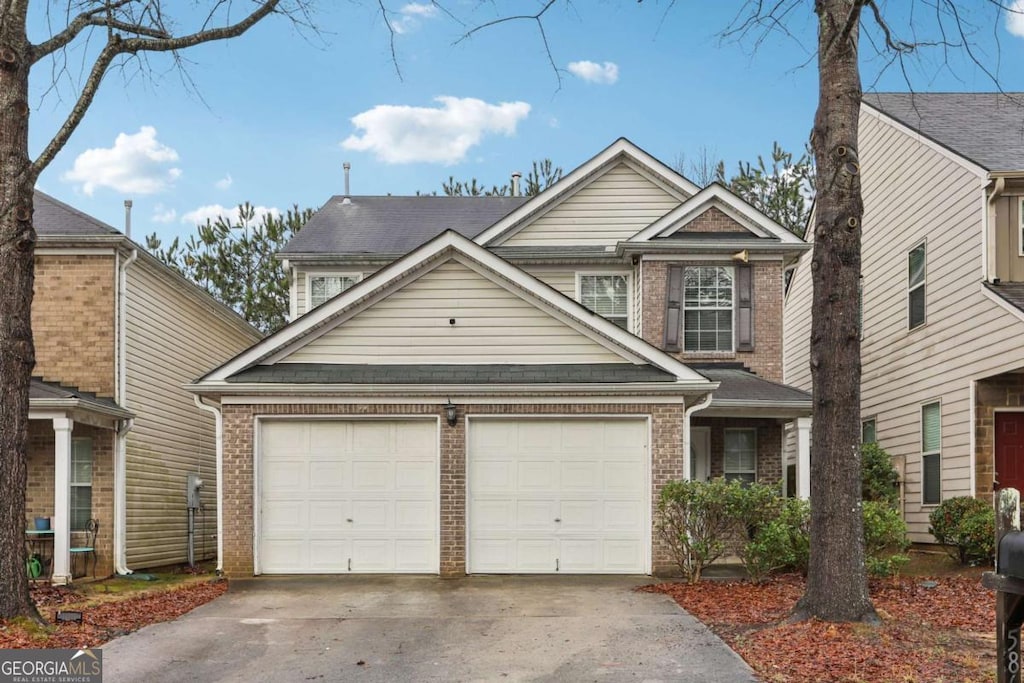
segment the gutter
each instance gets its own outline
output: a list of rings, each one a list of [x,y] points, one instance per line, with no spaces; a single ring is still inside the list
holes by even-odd
[[[983,229],[982,239],[983,253],[983,277],[985,282],[990,282],[995,277],[997,268],[994,245],[995,241],[995,204],[1005,191],[1006,181],[1006,176],[989,176],[993,179],[992,193],[988,193],[986,187],[982,189],[984,205],[984,210],[982,215]]]
[[[464,385],[448,384],[314,384],[288,383],[273,384],[213,382],[183,385],[184,389],[195,394],[296,395],[330,394],[335,395],[397,393],[420,396],[428,395],[469,394],[479,394],[532,393],[536,394],[595,393],[622,395],[639,394],[648,395],[710,392],[718,388],[720,383],[708,381],[691,383],[667,381],[663,382],[623,383],[584,383],[514,384],[468,384]]]
[[[682,445],[683,451],[682,463],[683,471],[683,481],[690,481],[691,461],[691,415],[708,407],[712,401],[713,395],[708,392],[700,402],[686,408],[684,412]]]
[[[134,425],[134,419],[127,419],[116,435],[114,478],[114,522],[113,526],[114,546],[114,570],[119,575],[131,574],[132,570],[127,567],[126,552],[126,508],[127,504],[126,461],[127,435]],[[127,270],[138,258],[138,249],[133,249],[131,255],[118,265],[117,308],[115,319],[117,351],[115,368],[116,376],[116,402],[126,408],[127,383],[126,378],[126,366]]]
[[[217,560],[216,571],[217,575],[223,575],[223,444],[223,415],[221,410],[204,402],[200,395],[193,396],[195,405],[201,410],[213,414],[215,421],[216,447],[216,493],[217,507],[216,522],[217,544]]]

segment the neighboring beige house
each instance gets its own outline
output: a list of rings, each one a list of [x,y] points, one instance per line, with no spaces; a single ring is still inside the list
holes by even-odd
[[[66,584],[72,577],[68,548],[85,543],[83,532],[88,519],[98,519],[97,573],[101,575],[182,562],[186,559],[187,524],[186,477],[193,472],[204,481],[201,496],[205,508],[196,516],[196,557],[211,557],[216,551],[215,419],[198,408],[183,385],[210,366],[235,354],[261,337],[244,320],[158,261],[117,230],[37,190],[33,220],[39,237],[36,251],[33,326],[37,359],[30,395],[29,474],[26,524],[32,529],[36,517],[50,517],[54,532],[52,546],[41,542],[43,554],[52,555],[52,581]]]
[[[1019,104],[1024,95],[977,93],[884,93],[865,95],[860,114],[860,154],[864,200],[862,292],[863,300],[861,416],[865,440],[876,440],[904,470],[904,514],[914,541],[929,542],[928,515],[945,498],[967,495],[989,498],[998,485],[1024,489],[1024,223],[1021,210],[1024,199],[1024,111]],[[787,295],[785,315],[785,377],[788,384],[811,390],[809,355],[811,281],[809,253],[800,260]]]
[[[537,197],[333,197],[281,253],[293,282],[291,324],[199,379],[190,388],[222,413],[224,568],[231,575],[371,572],[466,573],[647,573],[671,570],[672,560],[652,529],[660,489],[669,479],[724,477],[781,483],[783,427],[790,424],[800,457],[789,491],[808,494],[809,395],[782,384],[782,272],[808,245],[718,185],[700,188],[622,138]]]

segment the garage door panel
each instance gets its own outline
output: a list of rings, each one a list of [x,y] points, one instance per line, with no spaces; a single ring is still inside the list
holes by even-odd
[[[633,501],[606,501],[602,504],[604,509],[603,518],[604,523],[603,529],[610,532],[643,531],[645,527],[645,506],[641,503]]]
[[[519,422],[515,431],[517,452],[521,453],[536,452],[547,452],[551,449],[552,445],[561,444],[562,440],[562,424],[556,421],[530,421],[528,422]]]
[[[595,491],[600,490],[602,482],[602,465],[599,461],[589,460],[563,461],[561,465],[561,474],[560,479],[562,491]]]
[[[555,524],[554,520],[558,515],[558,505],[555,500],[547,499],[518,499],[515,506],[516,512],[516,518],[514,522],[514,527],[526,531],[540,529],[547,530],[552,529]]]
[[[560,555],[559,570],[567,572],[588,573],[596,571],[602,564],[601,560],[602,554],[602,540],[590,538],[588,539],[563,539],[560,544]]]
[[[437,422],[433,420],[392,420],[372,421],[347,420],[267,421],[261,425],[259,571],[267,573],[344,573],[349,571],[380,572],[438,572],[437,510]]]
[[[603,565],[609,572],[635,572],[635,558],[644,550],[641,542],[635,539],[616,539],[606,538],[603,542]]]
[[[514,486],[514,463],[507,461],[487,461],[482,459],[473,463],[473,487],[475,492],[481,495],[499,492],[505,492]]]
[[[646,485],[646,474],[636,462],[609,462],[604,464],[604,490],[609,493],[618,493],[639,494],[645,491]]]
[[[517,488],[521,491],[554,491],[558,489],[557,464],[549,461],[538,461],[519,461],[517,471]]]
[[[477,499],[470,502],[469,515],[474,529],[480,532],[485,532],[499,530],[510,530],[515,529],[515,501],[510,499],[490,500],[481,500]]]
[[[515,545],[517,571],[524,572],[535,572],[550,573],[556,570],[557,549],[554,539],[541,539],[519,538]]]
[[[562,499],[560,507],[560,517],[559,529],[563,531],[586,530],[595,530],[599,531],[603,529],[603,517],[602,502],[598,500],[566,500]]]
[[[560,449],[568,454],[579,452],[589,454],[597,450],[603,450],[604,430],[593,428],[593,423],[580,422],[576,423],[569,422],[562,424],[561,433],[557,442]]]
[[[638,443],[646,443],[648,438],[648,424],[644,421],[634,421],[622,420],[620,421],[610,421],[605,424],[602,437],[606,448],[610,450],[623,450],[627,452],[633,452]]]
[[[474,567],[478,572],[508,572],[508,567],[515,566],[515,553],[513,541],[507,538],[494,539],[494,538],[481,537],[474,541],[472,549],[472,559]]]

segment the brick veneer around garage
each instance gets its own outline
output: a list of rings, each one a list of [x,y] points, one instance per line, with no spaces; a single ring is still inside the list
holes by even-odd
[[[672,404],[458,405],[458,423],[450,428],[443,418],[443,405],[431,405],[224,405],[224,533],[223,566],[227,575],[248,576],[253,574],[254,511],[253,506],[253,433],[255,418],[274,415],[401,416],[431,415],[441,417],[440,499],[441,503],[440,572],[442,576],[459,576],[466,574],[466,482],[465,433],[466,415],[512,414],[533,415],[650,415],[652,420],[651,478],[652,486],[652,519],[658,495],[665,482],[682,477],[682,459],[681,454],[683,405]],[[671,573],[676,568],[664,544],[652,532],[652,561],[654,573]]]

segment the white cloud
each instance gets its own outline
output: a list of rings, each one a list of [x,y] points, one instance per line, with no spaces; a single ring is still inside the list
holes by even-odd
[[[177,213],[175,209],[166,207],[162,204],[158,203],[154,208],[154,212],[151,218],[152,222],[163,223],[172,223],[177,217]]]
[[[168,189],[181,174],[181,169],[171,165],[179,160],[179,155],[174,149],[158,142],[156,129],[151,126],[142,126],[137,134],[120,133],[111,148],[95,148],[86,150],[75,159],[72,169],[61,176],[63,181],[77,184],[86,195],[92,196],[97,188],[107,187],[122,193],[137,194],[153,194]]]
[[[605,62],[602,64],[585,60],[568,63],[568,69],[572,74],[585,81],[593,83],[604,84],[613,84],[617,82],[619,75],[618,65],[613,62]]]
[[[420,24],[420,20],[433,18],[437,16],[438,10],[436,6],[428,3],[408,3],[398,11],[398,17],[389,21],[392,29],[399,34],[406,34],[419,28]]]
[[[240,216],[239,207],[225,207],[219,204],[213,204],[199,207],[195,210],[184,213],[181,218],[181,222],[196,225],[202,225],[208,221],[215,222],[220,217],[224,217],[234,223],[240,222]],[[280,210],[275,207],[255,206],[252,224],[258,224],[266,214],[281,216]]]
[[[1008,32],[1016,36],[1024,38],[1024,0],[1016,0],[1007,8],[1006,15],[1006,27]]]
[[[233,178],[229,172],[225,177],[215,182],[215,187],[221,190],[225,190],[229,188],[233,185]]]
[[[479,144],[486,133],[498,133],[507,136],[513,135],[519,122],[529,114],[531,106],[524,102],[508,102],[492,105],[478,99],[443,96],[434,99],[443,106],[435,108],[392,105],[378,105],[353,117],[351,121],[363,134],[353,134],[342,142],[342,148],[358,151],[371,151],[378,160],[391,164],[398,164],[422,162],[452,164],[462,161],[470,149]]]

